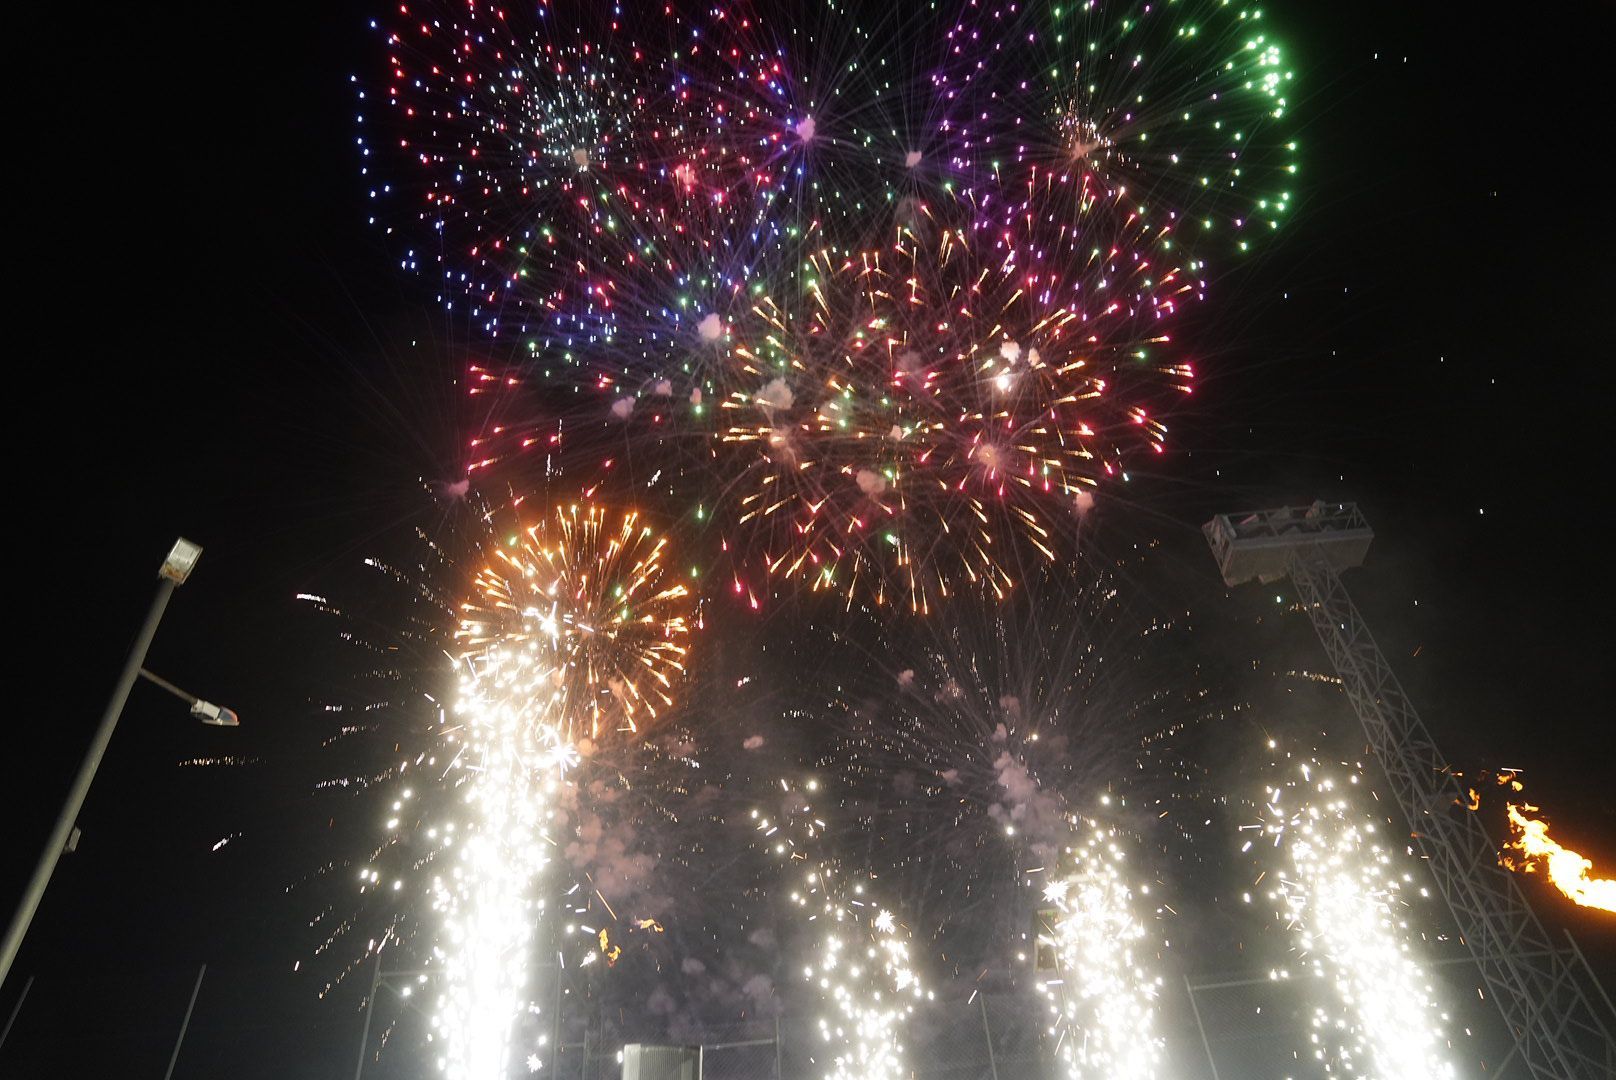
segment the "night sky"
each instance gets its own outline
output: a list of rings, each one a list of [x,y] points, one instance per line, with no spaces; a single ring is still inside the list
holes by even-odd
[[[127,1075],[161,1075],[197,964],[210,964],[194,1034],[176,1076],[349,1076],[358,1024],[353,993],[320,1003],[292,970],[311,944],[305,900],[286,890],[362,835],[365,805],[314,799],[309,785],[332,770],[318,750],[333,721],[318,708],[346,673],[331,630],[292,599],[301,590],[343,597],[366,554],[396,546],[440,512],[419,481],[453,478],[464,417],[452,379],[476,342],[448,325],[427,281],[405,275],[363,206],[349,74],[381,70],[368,7],[345,2],[297,9],[225,6],[60,11],[15,42],[42,69],[14,82],[13,294],[13,530],[26,559],[17,614],[0,902],[9,913],[96,721],[175,534],[206,547],[199,569],[173,599],[148,665],[170,680],[241,713],[240,730],[202,728],[155,688],[137,685],[86,807],[80,850],[64,859],[0,1003],[6,1016],[29,973],[39,977],[0,1062],[4,1075],[83,1075],[91,1063],[119,1062]],[[1111,514],[1197,559],[1196,527],[1212,513],[1331,498],[1358,500],[1378,532],[1368,565],[1348,582],[1448,758],[1462,770],[1518,766],[1564,841],[1616,869],[1616,800],[1610,785],[1616,582],[1602,506],[1610,478],[1612,227],[1605,157],[1612,6],[1272,4],[1268,21],[1293,48],[1302,88],[1293,98],[1304,167],[1293,221],[1262,253],[1221,279],[1197,327],[1198,387],[1159,467]],[[1572,912],[1532,881],[1526,891],[1565,919],[1602,967],[1616,959],[1616,920]],[[180,766],[227,754],[258,759],[250,768]],[[1208,555],[1198,604],[1223,596]]]

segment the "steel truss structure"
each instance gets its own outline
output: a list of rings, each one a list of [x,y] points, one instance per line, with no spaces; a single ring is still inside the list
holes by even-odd
[[[1611,1004],[1573,941],[1552,936],[1528,903],[1514,874],[1499,865],[1498,850],[1477,816],[1467,811],[1465,794],[1375,642],[1340,578],[1343,570],[1361,565],[1374,534],[1356,505],[1315,503],[1311,506],[1217,516],[1203,527],[1226,584],[1290,578],[1334,667],[1400,807],[1513,1040],[1515,1048],[1492,1075],[1521,1071],[1540,1080],[1609,1080],[1616,1075],[1616,1043],[1607,1024]]]

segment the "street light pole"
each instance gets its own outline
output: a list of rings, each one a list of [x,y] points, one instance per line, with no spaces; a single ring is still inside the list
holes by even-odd
[[[178,1037],[164,1076],[164,1080],[172,1080],[173,1073],[185,1039],[206,970],[206,964],[202,964],[191,994]]]
[[[125,663],[92,742],[86,752],[53,829],[0,946],[0,986],[5,981],[52,876],[60,856],[67,845],[88,792],[131,689],[136,680],[174,588],[185,580],[202,551],[200,547],[180,538],[160,569],[160,583],[144,622]]]

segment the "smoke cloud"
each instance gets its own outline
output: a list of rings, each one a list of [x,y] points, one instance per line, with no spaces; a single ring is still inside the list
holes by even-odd
[[[794,401],[794,394],[783,378],[775,378],[765,385],[755,398],[757,404],[766,409],[777,410],[790,409]]]

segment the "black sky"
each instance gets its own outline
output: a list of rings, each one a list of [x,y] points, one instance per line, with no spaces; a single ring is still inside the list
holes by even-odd
[[[182,533],[207,547],[199,571],[175,598],[150,661],[165,677],[240,710],[242,730],[201,729],[151,687],[137,687],[82,820],[86,841],[59,873],[17,969],[40,974],[41,992],[23,1013],[72,1014],[79,986],[93,987],[97,1007],[72,1025],[91,1046],[104,1037],[135,1075],[161,1069],[196,963],[222,971],[198,1062],[231,1062],[236,1075],[346,1075],[354,1014],[286,990],[307,914],[283,889],[319,860],[324,808],[309,809],[310,734],[325,722],[307,704],[334,668],[329,644],[291,598],[300,590],[340,590],[362,556],[429,511],[415,481],[453,471],[453,363],[427,283],[404,276],[364,212],[348,76],[380,65],[363,4],[219,5],[61,11],[17,32],[13,47],[35,71],[12,78],[12,531],[21,559],[1,821],[0,904],[9,912],[98,715],[172,537]],[[1606,867],[1616,866],[1616,799],[1611,794],[1616,584],[1604,507],[1611,484],[1613,221],[1608,170],[1611,5],[1276,4],[1267,13],[1297,53],[1303,172],[1294,221],[1265,253],[1217,287],[1204,335],[1196,413],[1177,424],[1174,453],[1144,494],[1163,531],[1182,537],[1209,512],[1325,497],[1358,499],[1378,529],[1370,565],[1352,582],[1392,660],[1459,767],[1522,766],[1539,801]],[[178,768],[175,762],[227,753],[265,758],[256,770]],[[1585,919],[1586,938],[1610,957],[1616,928]],[[7,1014],[20,986],[0,989]]]

